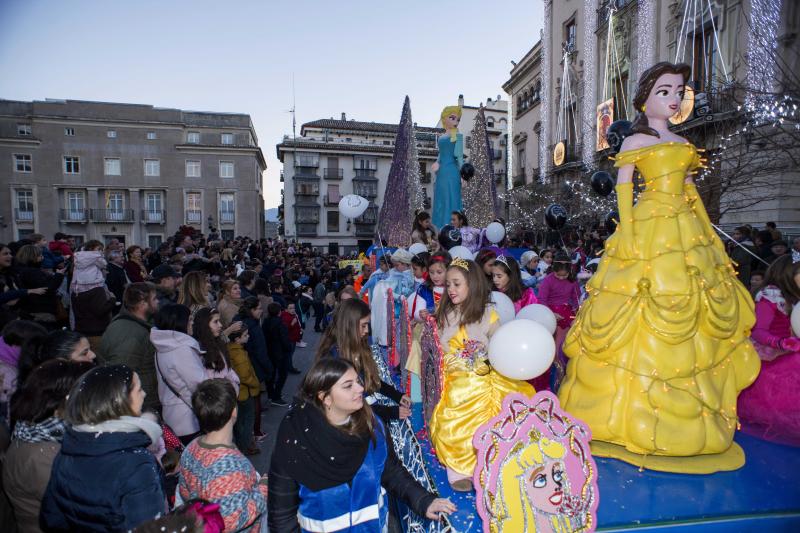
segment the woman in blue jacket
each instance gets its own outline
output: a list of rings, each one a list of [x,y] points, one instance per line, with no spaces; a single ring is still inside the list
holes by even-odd
[[[364,389],[352,364],[341,358],[323,357],[308,371],[301,388],[300,397],[280,425],[270,467],[270,496],[268,500],[268,519],[270,532],[322,532],[347,531],[353,533],[385,531],[388,521],[387,492],[403,501],[419,515],[435,520],[443,513],[453,513],[456,507],[448,500],[437,498],[422,487],[405,469],[396,457],[391,441],[380,419],[374,416],[363,398]]]
[[[112,365],[94,369],[84,374],[72,388],[65,411],[65,419],[71,425],[63,439],[61,449],[54,461],[49,482],[41,505],[41,521],[46,531],[128,531],[166,511],[166,499],[163,491],[160,467],[147,447],[161,439],[161,427],[156,423],[140,417],[145,394],[137,374],[125,365]]]

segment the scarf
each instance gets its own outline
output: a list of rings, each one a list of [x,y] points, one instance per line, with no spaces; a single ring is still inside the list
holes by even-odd
[[[162,435],[162,429],[160,425],[146,418],[141,417],[121,416],[120,418],[105,421],[98,424],[82,424],[73,426],[72,429],[79,432],[100,433],[124,432],[131,433],[140,431],[146,433],[151,440],[151,443],[158,443]]]
[[[13,435],[13,439],[29,443],[54,442],[61,442],[66,429],[66,425],[64,421],[57,417],[53,416],[40,422],[18,421],[15,425]]]
[[[331,425],[320,410],[312,404],[297,400],[279,428],[273,459],[285,467],[288,474],[291,478],[313,491],[317,491],[337,486],[351,481],[363,463],[370,443],[369,437],[352,436]]]
[[[0,362],[4,363],[17,369],[21,350],[21,346],[11,346],[6,343],[4,339],[0,335]]]

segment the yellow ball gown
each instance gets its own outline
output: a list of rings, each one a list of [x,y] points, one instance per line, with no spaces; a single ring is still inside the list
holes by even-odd
[[[503,400],[508,393],[517,392],[530,396],[535,394],[533,387],[526,382],[507,378],[499,374],[485,364],[473,366],[471,361],[460,356],[469,340],[479,341],[488,347],[488,340],[499,325],[499,315],[493,310],[486,312],[480,322],[463,326],[447,326],[441,330],[440,337],[444,354],[442,364],[444,379],[440,400],[434,410],[428,429],[430,438],[441,464],[464,476],[472,476],[477,460],[472,441],[479,427],[500,412]],[[456,325],[458,320],[454,315],[449,322]]]
[[[760,361],[748,337],[755,320],[753,299],[739,281],[721,242],[714,231],[694,184],[685,184],[686,174],[702,165],[696,148],[688,143],[666,142],[617,154],[615,167],[635,164],[645,183],[645,190],[632,208],[632,184],[617,184],[620,224],[608,241],[597,271],[587,285],[591,297],[583,304],[565,340],[564,352],[569,358],[566,378],[558,393],[562,407],[591,426],[594,455],[615,457],[649,469],[690,473],[702,473],[736,469],[744,464],[744,452],[732,441],[737,425],[737,394],[755,380],[760,369]]]

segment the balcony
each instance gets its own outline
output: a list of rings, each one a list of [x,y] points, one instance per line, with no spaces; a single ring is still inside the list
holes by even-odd
[[[338,206],[340,199],[341,201],[341,196],[337,194],[335,195],[330,195],[326,194],[325,196],[324,194],[324,205],[327,206]]]
[[[582,154],[581,156],[582,148],[581,143],[567,142],[564,156],[564,160],[562,164],[556,166],[553,161],[554,171],[562,170],[574,168],[577,166],[582,166]],[[547,157],[549,157],[551,162],[553,160],[553,155],[556,144],[553,144],[548,147]]]
[[[130,209],[91,209],[91,220],[96,223],[134,223],[134,210]]]
[[[297,176],[314,177],[319,178],[318,172],[319,164],[319,159],[310,159],[302,158],[295,161],[294,170],[294,175]]]
[[[331,180],[343,180],[343,169],[339,168],[325,168],[323,171],[323,175],[324,179]]]
[[[14,213],[15,221],[19,223],[32,222],[34,221],[34,213],[32,209],[21,209],[15,208]]]
[[[527,180],[526,171],[521,170],[519,174],[513,176],[512,181],[512,187],[517,187],[526,185]]]
[[[141,210],[141,221],[146,224],[165,224],[165,211],[161,210]]]
[[[220,211],[218,215],[220,224],[235,224],[235,211],[227,211]]]
[[[367,208],[365,212],[360,216],[354,219],[355,225],[372,225],[376,224],[377,220],[378,211],[377,206],[374,205]]]
[[[202,210],[185,210],[185,224],[202,224]]]
[[[354,194],[361,196],[368,200],[372,200],[376,198],[378,190],[377,185],[372,186],[368,185],[360,184],[354,184]]]
[[[355,178],[377,179],[375,174],[377,170],[373,169],[355,168]]]
[[[84,224],[88,222],[89,218],[89,209],[60,209],[60,221],[66,223],[77,223]]]
[[[420,175],[420,179],[421,183],[426,184],[427,184],[431,183],[432,179],[432,175],[429,171]]]
[[[355,229],[355,235],[358,237],[375,237],[375,229],[374,225],[368,225],[356,224]]]
[[[492,159],[495,160],[499,160],[503,159],[504,155],[504,151],[501,149],[494,149],[493,147],[492,152]]]
[[[297,235],[302,236],[317,237],[317,223],[299,223],[299,221],[296,225]]]

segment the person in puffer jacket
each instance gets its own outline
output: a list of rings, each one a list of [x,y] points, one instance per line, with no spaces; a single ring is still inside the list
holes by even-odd
[[[103,245],[98,241],[89,241],[86,246],[86,250],[75,253],[73,274],[70,286],[71,310],[73,329],[87,336],[93,348],[97,348],[101,337],[111,321],[113,311],[116,305],[116,298],[107,287],[103,270],[107,264],[103,254]]]
[[[323,357],[309,370],[301,387],[300,396],[280,425],[276,441],[282,444],[273,451],[269,475],[268,522],[270,533],[346,531],[356,533],[386,531],[388,524],[388,509],[387,492],[403,501],[415,512],[432,520],[438,520],[441,514],[454,512],[457,508],[448,500],[438,498],[424,489],[405,469],[396,456],[391,441],[382,422],[374,416],[363,398],[364,389],[352,364],[341,358]]]
[[[40,520],[45,531],[128,531],[167,511],[160,467],[147,447],[161,438],[161,428],[157,423],[140,417],[145,394],[137,374],[123,364],[94,368],[82,376],[71,390],[65,411],[65,418],[70,426],[63,438],[61,448],[54,461],[49,482],[42,501]]]

